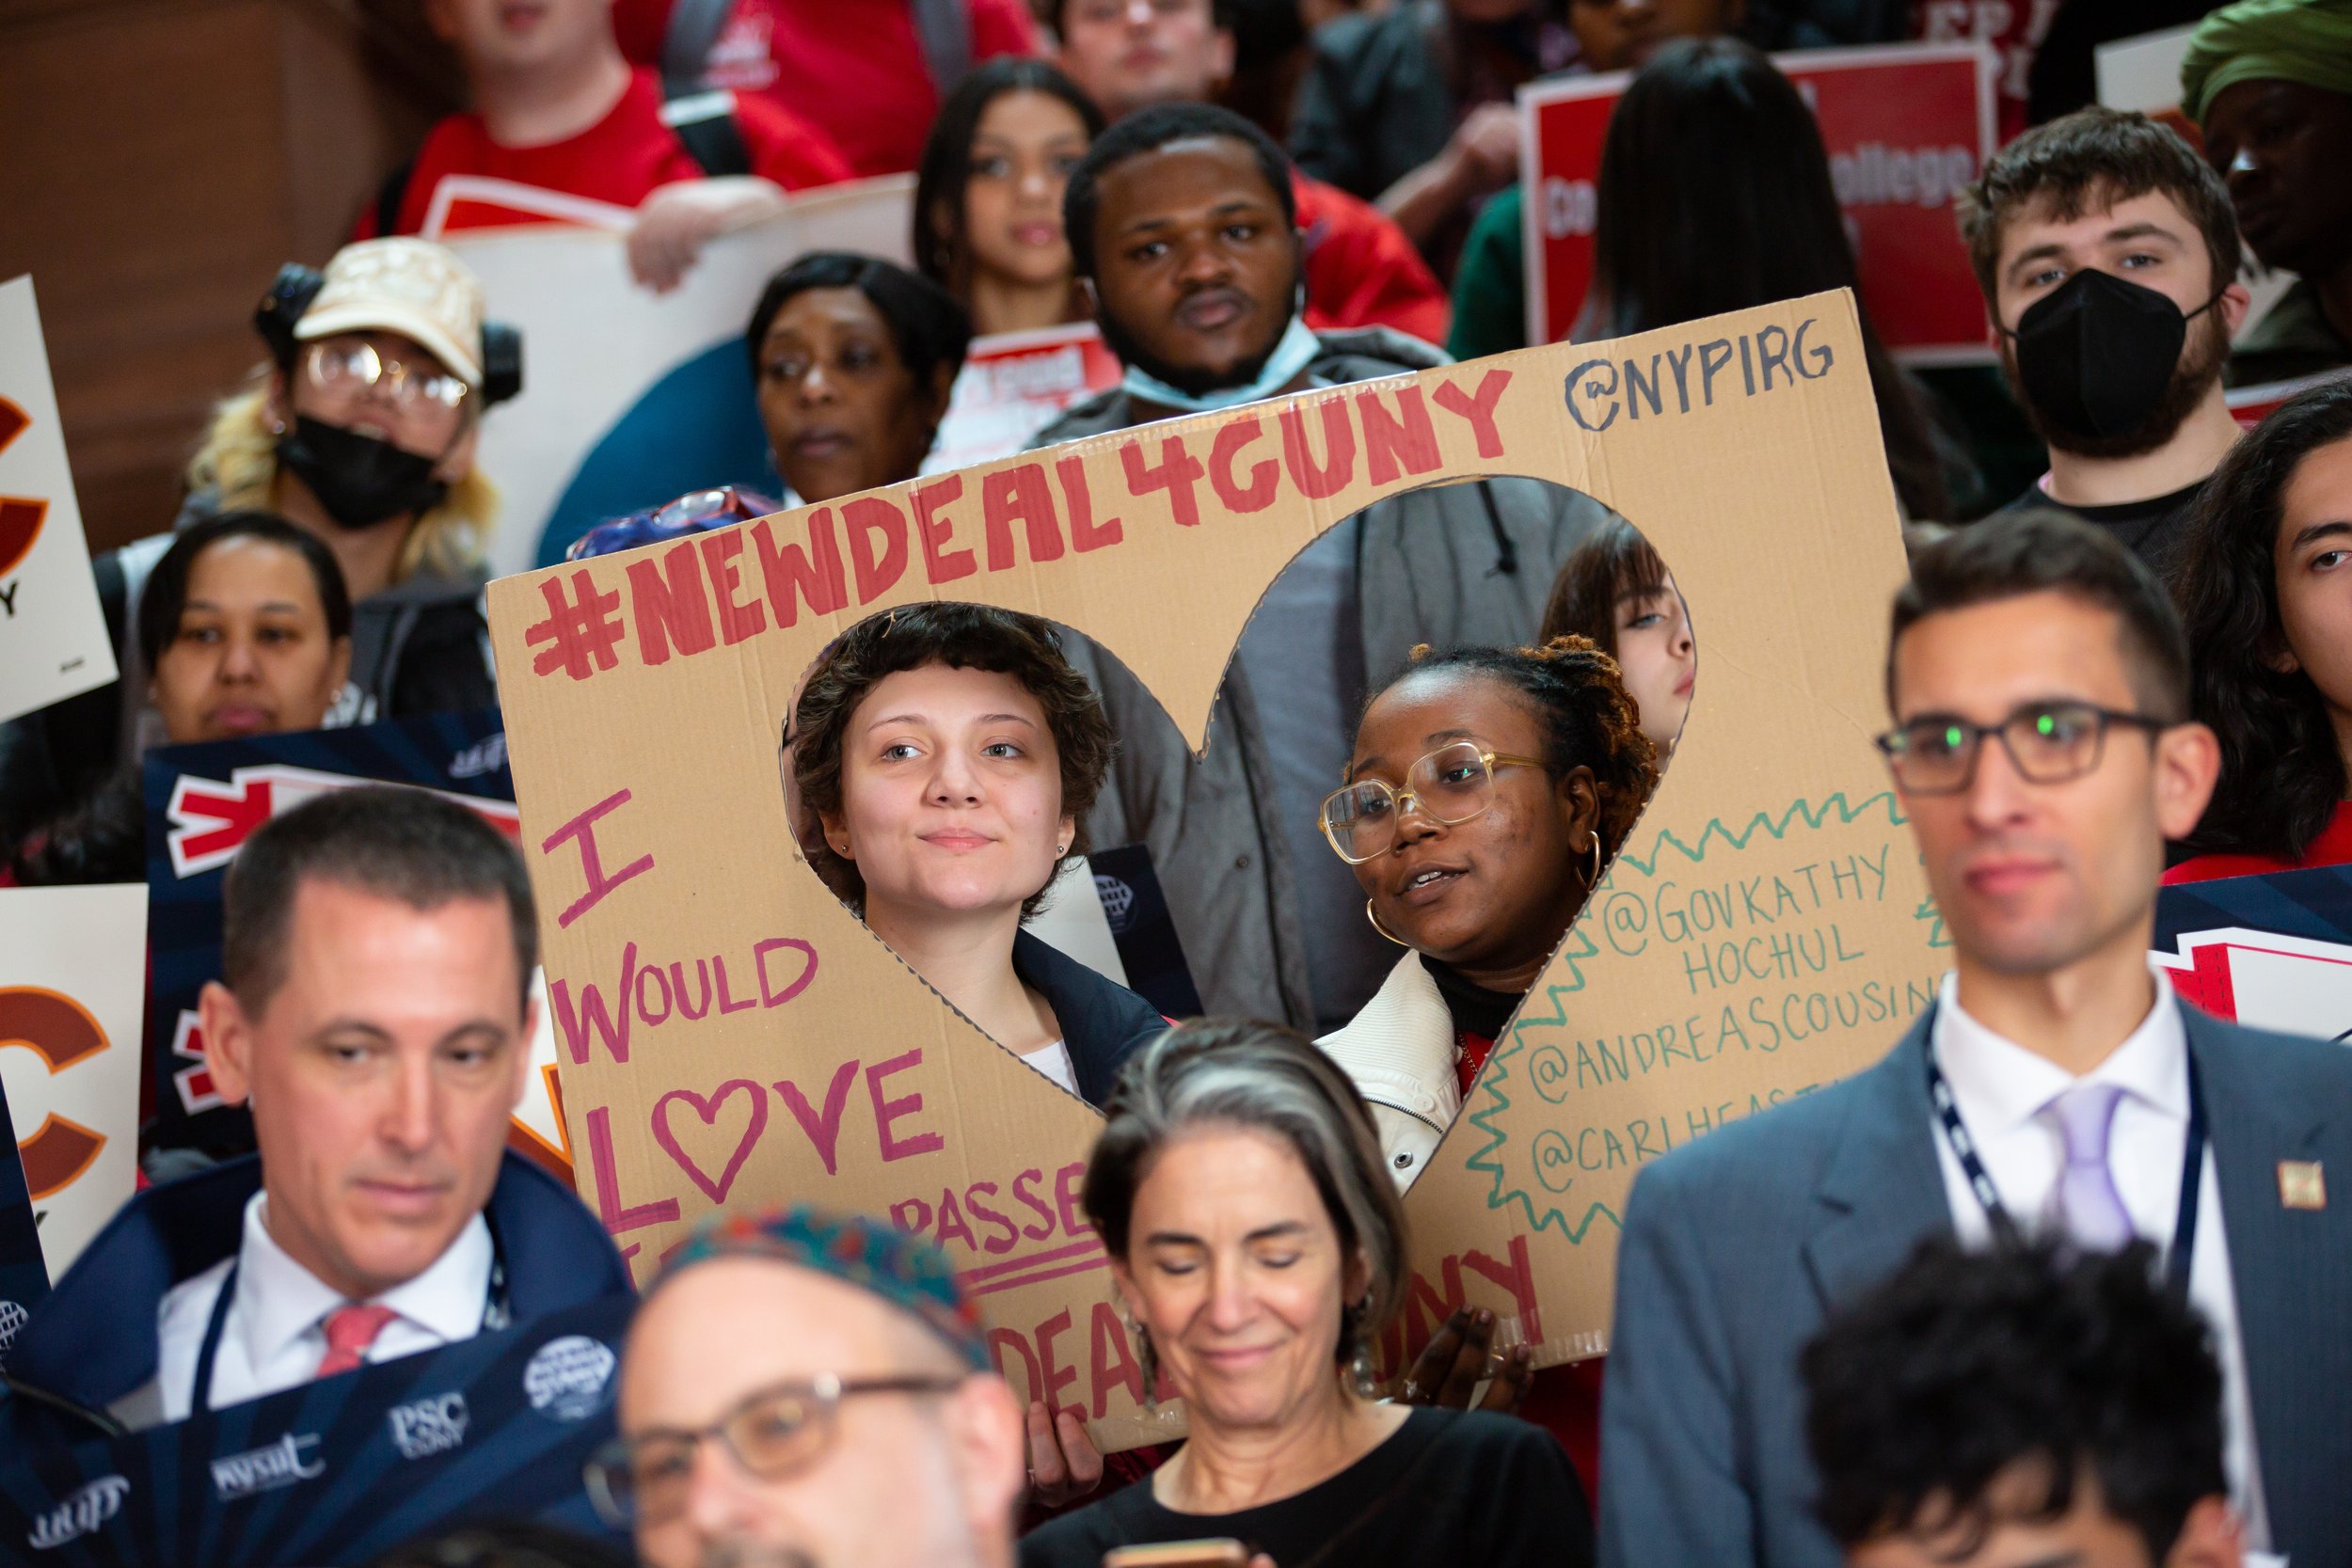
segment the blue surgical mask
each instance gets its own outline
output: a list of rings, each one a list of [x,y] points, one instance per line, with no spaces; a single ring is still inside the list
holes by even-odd
[[[1210,412],[1271,398],[1295,379],[1321,351],[1318,337],[1294,312],[1285,332],[1255,378],[1244,385],[1198,395],[1183,391],[1133,365],[1126,367],[1121,386],[1131,396],[1186,413]]]

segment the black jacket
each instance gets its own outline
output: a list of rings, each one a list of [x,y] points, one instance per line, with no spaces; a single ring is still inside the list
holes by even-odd
[[[1080,1096],[1097,1108],[1104,1103],[1129,1056],[1170,1025],[1147,1000],[1025,931],[1016,932],[1011,965],[1021,981],[1043,996],[1061,1026]]]

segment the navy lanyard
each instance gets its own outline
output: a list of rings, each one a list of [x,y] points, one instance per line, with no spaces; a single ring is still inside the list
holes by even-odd
[[[191,1386],[190,1411],[192,1415],[211,1408],[210,1400],[215,1365],[238,1278],[241,1259],[233,1258],[213,1306],[200,1346]],[[503,1327],[512,1320],[502,1254],[495,1227],[491,1228],[493,1255],[480,1332]]]
[[[2166,1279],[2185,1297],[2196,1235],[2207,1132],[2203,1101],[2194,1056],[2185,1053],[2189,1110],[2174,1236],[2165,1258]],[[2010,1246],[2022,1241],[2022,1231],[2006,1208],[1978,1152],[1978,1148],[1960,1117],[1954,1096],[1937,1062],[1931,1036],[1926,1054],[1929,1092],[1952,1150],[1998,1242]]]

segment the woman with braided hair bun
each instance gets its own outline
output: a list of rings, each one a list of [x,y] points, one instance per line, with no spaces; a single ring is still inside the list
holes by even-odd
[[[1540,648],[1471,648],[1436,655],[1419,647],[1406,671],[1372,697],[1359,721],[1346,775],[1321,809],[1324,834],[1366,892],[1366,918],[1406,950],[1385,983],[1353,1021],[1319,1042],[1349,1074],[1374,1111],[1389,1171],[1401,1189],[1410,1185],[1454,1118],[1495,1039],[1549,960],[1658,782],[1657,756],[1613,659],[1582,636],[1557,636]]]

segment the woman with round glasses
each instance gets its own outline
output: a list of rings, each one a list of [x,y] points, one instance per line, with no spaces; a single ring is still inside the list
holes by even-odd
[[[1371,701],[1359,722],[1345,782],[1322,806],[1324,834],[1366,892],[1366,919],[1406,951],[1377,992],[1350,1023],[1319,1041],[1347,1071],[1373,1109],[1391,1179],[1407,1188],[1454,1118],[1494,1041],[1556,949],[1656,785],[1658,762],[1613,661],[1582,637],[1559,637],[1541,648],[1468,649],[1417,660]]]

